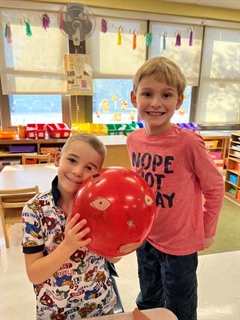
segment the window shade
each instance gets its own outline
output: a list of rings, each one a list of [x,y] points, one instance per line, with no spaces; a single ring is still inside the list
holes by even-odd
[[[68,40],[61,32],[57,23],[57,13],[49,13],[50,21],[50,26],[46,31],[42,26],[41,15],[46,12],[25,10],[1,9],[1,23],[3,27],[1,41],[1,46],[0,50],[1,56],[1,74],[3,94],[27,94],[42,93],[49,94],[51,93],[62,94],[66,93],[66,79],[64,61],[64,55],[67,51]],[[4,34],[6,22],[10,23],[12,36],[12,43],[8,43]],[[32,36],[28,36],[26,30],[26,26],[24,21],[30,22]]]
[[[171,24],[155,22],[150,22],[150,31],[152,34],[152,43],[149,47],[149,58],[161,55],[161,56],[165,56],[170,59],[174,61],[181,69],[185,76],[187,80],[187,84],[193,86],[198,86],[201,52],[203,30],[202,26],[175,24]],[[176,46],[176,38],[179,33],[181,40],[181,46]],[[189,45],[190,35],[191,30],[192,32],[192,46]],[[164,35],[165,37],[165,44],[164,41]]]
[[[147,25],[147,21],[138,21],[122,19],[104,18],[107,22],[107,33],[101,32],[102,17],[96,17],[97,21],[95,30],[93,34],[86,42],[86,48],[87,54],[91,54],[92,57],[93,71],[94,78],[132,78],[139,67],[145,62],[146,56],[146,40],[144,35],[146,31]],[[133,43],[134,31],[136,35],[136,49],[133,49]],[[121,34],[121,44],[118,44],[118,30]]]
[[[239,47],[240,34],[240,30],[206,27],[202,61],[202,65],[198,103],[197,117],[196,122],[200,124],[210,125],[233,124],[240,124],[240,45]]]

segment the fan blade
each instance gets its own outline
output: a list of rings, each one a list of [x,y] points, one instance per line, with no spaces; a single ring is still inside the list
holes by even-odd
[[[84,9],[83,5],[74,3],[70,3],[68,4],[67,5],[67,11],[66,13],[70,19],[73,19],[79,16],[83,13]]]
[[[70,38],[75,34],[76,30],[76,29],[73,28],[72,23],[73,22],[70,22],[62,21],[62,25],[63,29]]]
[[[87,34],[91,32],[92,28],[92,22],[89,20],[81,20],[82,28],[81,26],[81,31],[85,34]]]

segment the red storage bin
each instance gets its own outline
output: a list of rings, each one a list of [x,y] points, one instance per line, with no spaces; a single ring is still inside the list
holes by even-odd
[[[25,133],[27,138],[33,139],[37,138],[38,139],[45,139],[46,125],[44,124],[27,124]]]
[[[54,123],[52,124],[47,124],[47,130],[49,137],[54,138],[68,138],[70,136],[71,132],[71,131],[68,126],[64,123]]]
[[[31,139],[35,139],[36,137],[36,124],[27,124],[25,132],[27,138]]]
[[[46,125],[44,124],[36,124],[36,135],[37,139],[45,139]]]

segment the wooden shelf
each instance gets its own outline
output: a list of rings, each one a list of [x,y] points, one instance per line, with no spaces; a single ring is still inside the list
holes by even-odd
[[[236,132],[236,133],[231,134],[229,149],[229,154],[227,164],[226,174],[225,185],[225,196],[230,200],[239,205],[240,205],[240,149],[239,147],[239,151],[232,148],[235,146],[240,146],[240,132]],[[234,191],[234,194],[228,191],[231,189]],[[231,153],[233,149],[233,151],[235,150],[236,154]]]
[[[227,158],[228,154],[228,148],[230,137],[230,135],[226,135],[218,133],[219,134],[215,134],[211,132],[210,131],[210,135],[208,132],[201,132],[200,134],[205,142],[210,141],[218,141],[216,147],[207,147],[207,149],[210,153],[211,151],[211,156],[214,156],[213,152],[214,153],[215,151],[217,155],[218,152],[221,152],[221,156],[220,159],[215,159],[215,161],[218,167],[222,169],[224,169],[225,165],[225,159]]]
[[[4,162],[6,159],[8,163],[10,158],[14,163],[14,159],[21,159],[22,153],[17,152],[15,153],[9,153],[9,147],[13,145],[31,145],[35,146],[34,152],[39,154],[43,153],[47,153],[50,151],[42,152],[42,148],[49,150],[49,148],[53,148],[52,151],[52,159],[54,159],[54,155],[57,151],[61,149],[67,139],[33,139],[20,139],[18,138],[14,139],[0,139],[0,168],[1,166],[1,162]],[[105,160],[103,165],[104,167],[113,166],[119,166],[124,167],[131,168],[129,157],[127,152],[126,143],[126,136],[120,135],[118,136],[99,136],[99,139],[106,145],[107,151],[107,156]]]

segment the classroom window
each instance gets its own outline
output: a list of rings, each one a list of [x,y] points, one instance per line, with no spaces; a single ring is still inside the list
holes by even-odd
[[[97,17],[96,29],[92,36],[86,42],[86,52],[92,55],[93,75],[93,96],[92,100],[93,110],[92,118],[94,123],[130,123],[138,120],[137,111],[132,105],[130,99],[130,93],[132,89],[132,78],[136,71],[146,60],[146,48],[144,35],[147,28],[147,21],[110,18],[105,18],[107,22],[107,33],[101,32],[101,26],[103,17]]]
[[[130,98],[130,93],[132,89],[132,80],[128,79],[93,79],[93,123],[130,123],[133,121],[137,121],[141,120],[138,118],[137,109],[132,106]],[[184,100],[182,105],[180,109],[175,112],[173,118],[171,119],[172,123],[183,123],[190,122],[190,114],[191,104],[192,88],[191,86],[187,86],[184,93]]]
[[[152,42],[149,48],[149,56],[150,58],[161,55],[166,57],[174,61],[180,68],[184,74],[187,80],[187,84],[193,86],[198,86],[199,79],[200,63],[202,43],[203,27],[198,25],[169,24],[168,23],[150,22],[150,31],[152,34]]]
[[[62,122],[62,99],[61,95],[9,95],[9,102],[11,123],[14,126],[21,124],[25,125],[29,123],[49,123]]]
[[[240,124],[240,90],[239,81],[240,59],[240,49],[239,44],[240,34],[240,30],[206,27],[203,52],[201,76],[198,102],[197,117],[196,121],[200,124],[207,125]]]
[[[68,50],[68,40],[59,29],[57,21],[57,12],[52,12],[48,13],[50,20],[49,28],[45,30],[42,25],[41,16],[44,11],[27,10],[17,10],[4,8],[0,10],[2,27],[3,26],[0,39],[1,69],[0,67],[3,99],[3,105],[1,109],[2,118],[2,122],[5,128],[9,129],[13,128],[19,124],[34,123],[54,121],[63,122],[62,101],[62,94],[66,94],[66,81],[64,61],[64,55]],[[5,32],[7,24],[11,29],[11,39],[6,37]]]

